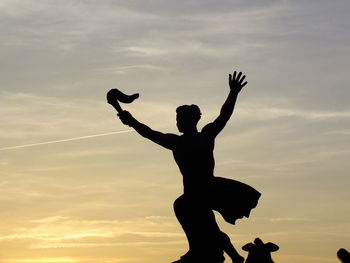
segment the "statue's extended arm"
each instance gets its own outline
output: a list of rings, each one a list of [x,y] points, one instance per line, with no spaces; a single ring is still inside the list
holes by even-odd
[[[242,71],[237,74],[236,70],[233,74],[234,75],[229,74],[229,81],[230,91],[228,96],[222,107],[219,116],[213,121],[215,122],[210,123],[203,128],[203,132],[208,132],[214,136],[216,136],[225,126],[228,121],[232,115],[235,105],[238,94],[241,90],[247,83],[247,81],[243,82],[245,78],[245,75],[242,76]]]
[[[142,136],[168,149],[173,149],[174,145],[175,145],[175,141],[178,136],[174,134],[165,134],[161,132],[153,130],[151,128],[144,124],[138,121],[127,111],[123,111],[118,114],[118,115],[123,124],[127,125],[135,129],[135,131],[139,133]]]

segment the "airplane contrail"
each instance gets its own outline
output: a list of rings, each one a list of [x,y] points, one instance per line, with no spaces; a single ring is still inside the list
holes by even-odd
[[[64,142],[79,140],[87,139],[97,137],[107,136],[111,135],[125,133],[132,132],[135,130],[120,130],[122,131],[117,131],[113,132],[98,134],[83,136],[70,138],[58,140],[42,142],[36,143],[19,145],[6,147],[0,148],[0,151],[16,149],[20,148],[24,148],[36,146],[51,144],[59,143]]]

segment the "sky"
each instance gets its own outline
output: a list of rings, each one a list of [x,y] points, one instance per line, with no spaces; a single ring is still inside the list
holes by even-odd
[[[162,0],[83,0],[0,0],[0,207],[0,263],[157,263],[174,261],[187,250],[186,239],[172,209],[173,202],[182,192],[182,179],[170,152],[146,140],[119,121],[113,108],[106,103],[105,94],[110,88],[117,88],[129,94],[140,92],[140,99],[122,107],[128,110],[139,120],[160,131],[176,133],[175,110],[179,104],[198,104],[203,112],[199,127],[215,119],[229,91],[228,74],[236,70],[246,73],[248,84],[239,95],[234,115],[216,141],[215,156],[216,162],[215,175],[241,181],[254,187],[262,193],[258,206],[252,212],[250,218],[237,221],[236,225],[229,225],[216,213],[219,225],[228,234],[241,255],[246,256],[241,247],[259,237],[264,241],[279,244],[280,250],[273,253],[274,262],[295,263],[336,263],[336,251],[342,247],[350,250],[349,162],[350,152],[350,91],[348,82],[350,63],[350,2],[346,0],[221,0]]]

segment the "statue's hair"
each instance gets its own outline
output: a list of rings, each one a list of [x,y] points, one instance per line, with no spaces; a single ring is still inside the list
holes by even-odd
[[[182,118],[193,121],[198,122],[201,117],[201,114],[200,109],[197,105],[191,104],[193,105],[185,105],[179,106],[176,110],[177,115],[181,118]]]

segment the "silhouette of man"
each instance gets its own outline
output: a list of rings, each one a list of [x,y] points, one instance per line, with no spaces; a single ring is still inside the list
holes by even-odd
[[[214,177],[214,168],[215,164],[213,152],[215,139],[232,115],[238,94],[246,84],[244,74],[235,72],[229,78],[230,93],[222,107],[219,115],[213,122],[206,125],[200,132],[196,127],[201,115],[199,107],[195,105],[184,105],[177,108],[176,124],[179,131],[183,135],[166,134],[153,130],[146,125],[138,121],[128,111],[121,111],[118,115],[123,123],[133,128],[142,136],[171,151],[183,177],[184,193],[174,203],[175,214],[185,233],[189,243],[189,251],[176,262],[187,263],[218,263],[224,261],[223,250],[229,255],[234,263],[242,263],[245,259],[239,255],[231,243],[229,237],[220,230],[215,220],[213,210],[217,210],[227,222],[234,224],[237,219],[249,216],[250,212],[257,204],[260,194],[250,186],[237,181],[218,177]]]

